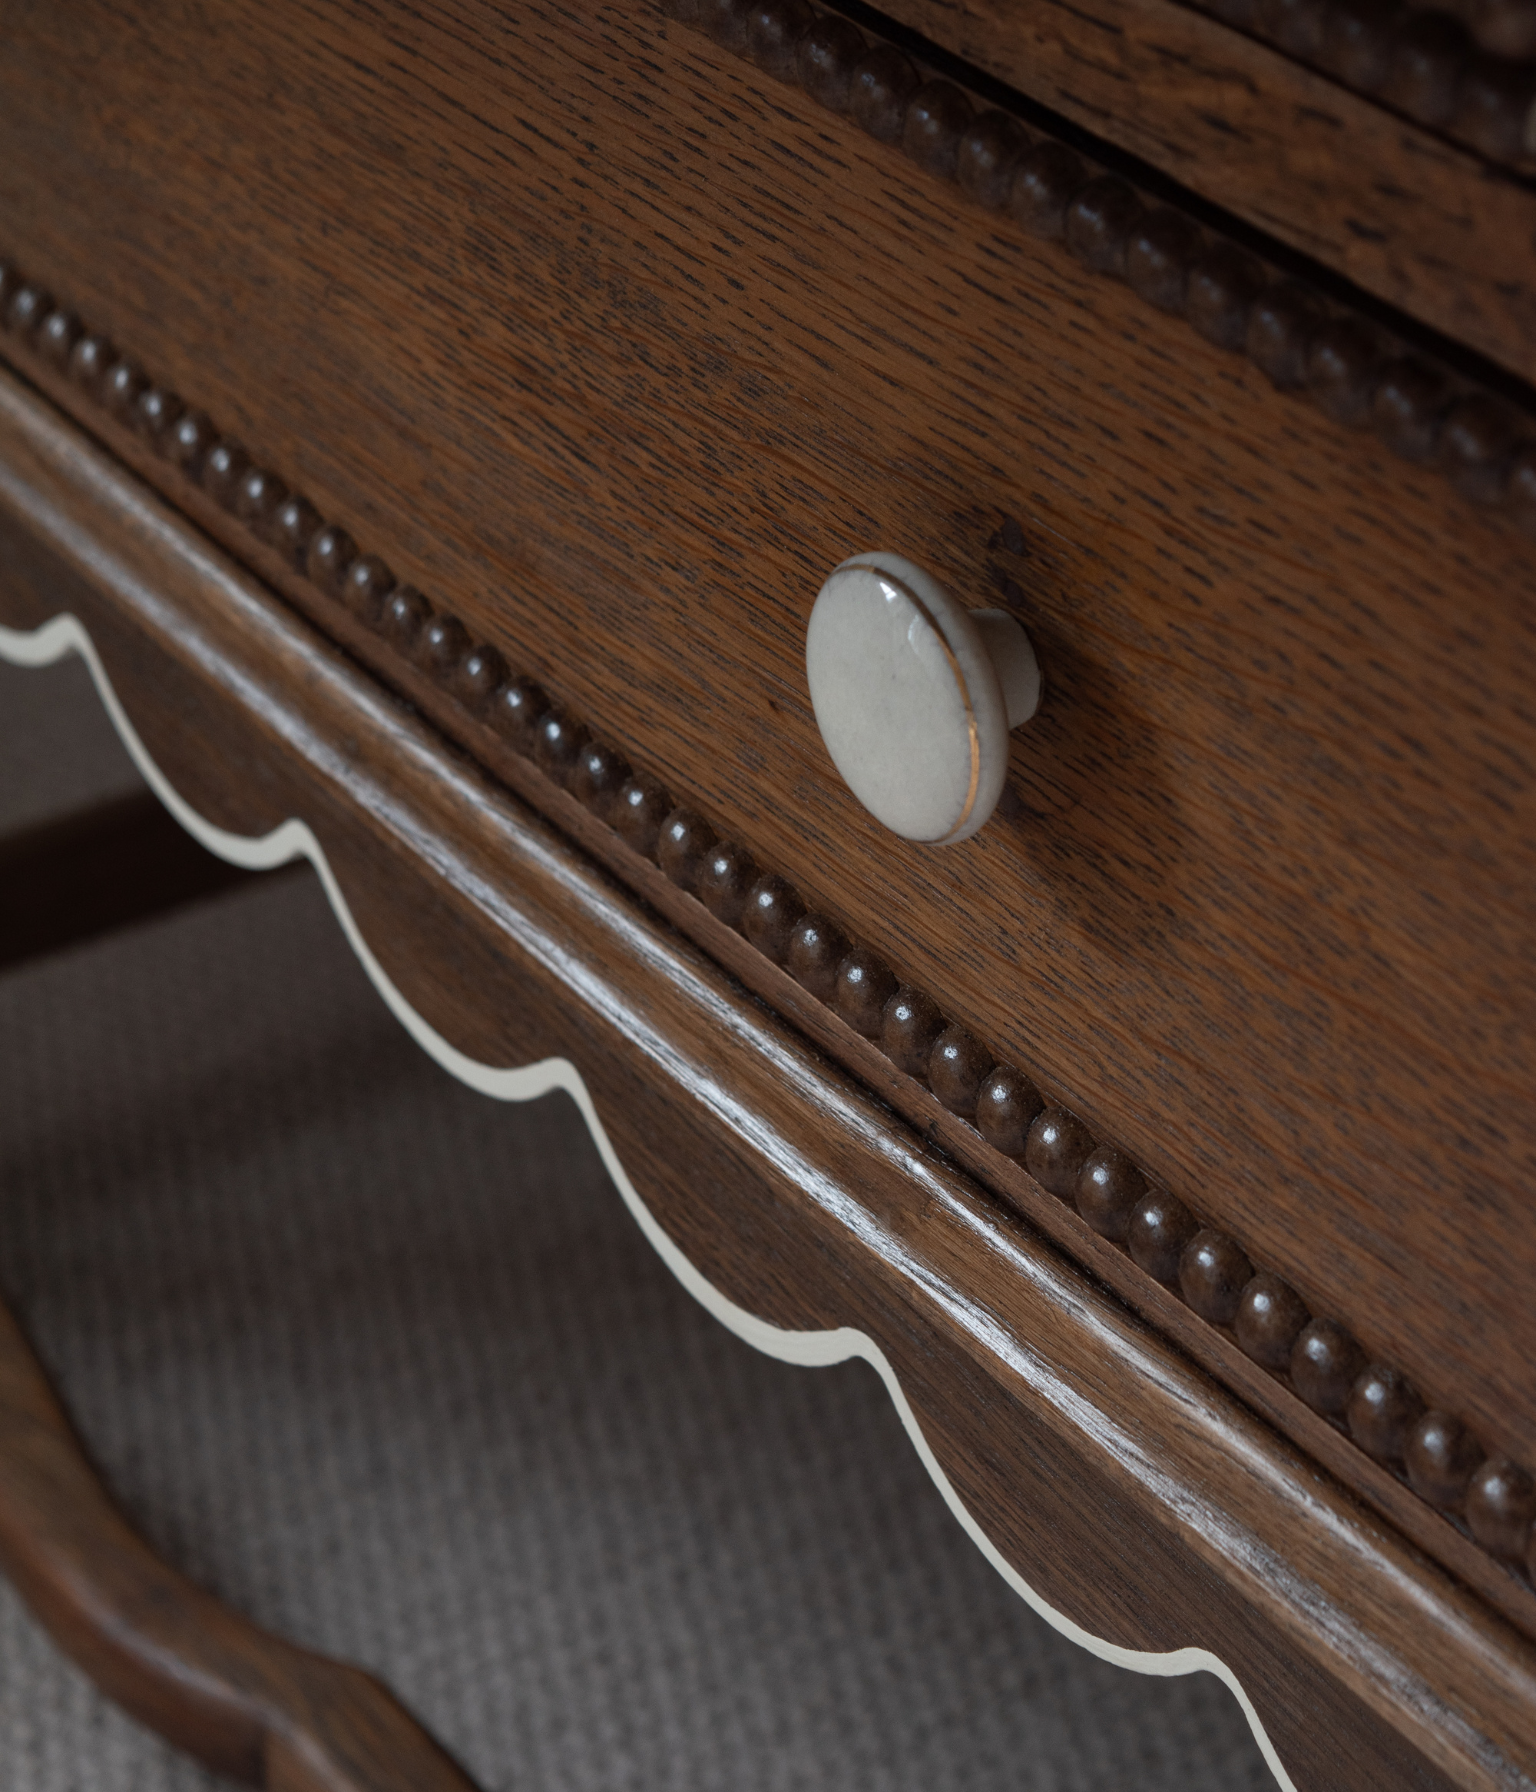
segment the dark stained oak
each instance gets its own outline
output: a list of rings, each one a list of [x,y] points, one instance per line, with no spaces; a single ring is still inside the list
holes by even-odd
[[[316,831],[361,934],[394,986],[445,1042],[486,1066],[568,1057],[578,1063],[607,1136],[661,1228],[724,1296],[780,1328],[859,1328],[887,1354],[925,1438],[968,1513],[1042,1596],[1092,1632],[1132,1649],[1210,1648],[1237,1673],[1298,1787],[1492,1791],[1536,1770],[1536,1648],[1140,1320],[722,972],[179,519],[9,382],[0,383],[0,501],[9,570],[0,598],[6,625],[32,628],[65,606],[85,622],[148,749],[196,811],[224,829],[256,835],[297,814]]]
[[[275,1792],[474,1792],[471,1782],[381,1683],[360,1669],[284,1643],[238,1616],[156,1557],[127,1524],[92,1471],[42,1369],[11,1313],[0,1304],[0,1566],[53,1639],[108,1695],[140,1721],[219,1774]]]

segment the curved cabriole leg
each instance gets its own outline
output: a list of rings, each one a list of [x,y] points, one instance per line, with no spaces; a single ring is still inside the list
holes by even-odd
[[[0,1303],[0,1565],[54,1640],[107,1695],[147,1726],[218,1773],[277,1792],[475,1792],[471,1781],[381,1683],[358,1668],[302,1650],[258,1629],[161,1561],[131,1529],[91,1468],[32,1348],[11,1313]]]

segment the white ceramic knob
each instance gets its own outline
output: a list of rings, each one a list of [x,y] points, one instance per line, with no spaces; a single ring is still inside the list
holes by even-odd
[[[965,610],[925,571],[895,554],[876,552],[853,556],[835,569],[817,596],[807,631],[807,671],[813,708],[826,747],[848,787],[877,819],[904,839],[945,844],[966,840],[985,824],[1001,795],[1008,767],[1010,731],[1035,715],[1042,683],[1034,650],[1022,626],[1004,610]]]

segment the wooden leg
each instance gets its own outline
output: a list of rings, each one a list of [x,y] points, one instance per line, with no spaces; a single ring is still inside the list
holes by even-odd
[[[218,892],[250,875],[217,859],[188,835],[152,794],[146,791],[110,801],[0,841],[0,969],[44,952],[59,950],[115,928]]]
[[[128,1525],[91,1468],[34,1353],[12,1314],[0,1303],[0,1565],[60,1647],[114,1700],[140,1721],[220,1774],[279,1792],[475,1792],[465,1775],[380,1682],[359,1669],[294,1647],[256,1628],[158,1559]]]

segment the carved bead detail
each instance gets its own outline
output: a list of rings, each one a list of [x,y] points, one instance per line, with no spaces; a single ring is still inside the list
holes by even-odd
[[[696,893],[703,904],[718,920],[731,927],[739,926],[748,893],[758,876],[758,870],[751,856],[743,848],[731,843],[719,843],[704,854],[696,876]]]
[[[1252,1277],[1242,1289],[1233,1322],[1238,1343],[1248,1356],[1269,1370],[1282,1371],[1288,1368],[1296,1341],[1310,1317],[1304,1303],[1289,1284],[1271,1272],[1261,1271]]]
[[[896,992],[897,980],[886,964],[866,948],[856,947],[843,960],[839,968],[834,992],[833,1005],[844,1020],[865,1037],[878,1038],[881,1032],[885,1005]]]
[[[289,494],[277,508],[272,518],[270,536],[273,544],[296,569],[303,570],[306,564],[309,546],[322,521],[313,505],[301,495]]]
[[[138,400],[147,383],[146,375],[137,363],[125,357],[119,359],[107,370],[98,387],[99,396],[108,409],[122,421],[132,425]]]
[[[991,209],[999,209],[1007,204],[1017,163],[1025,152],[1027,140],[1021,127],[1002,111],[990,111],[978,118],[960,139],[956,159],[956,176],[963,189],[979,203]]]
[[[1075,1196],[1078,1212],[1098,1234],[1118,1243],[1125,1242],[1133,1210],[1147,1191],[1146,1181],[1138,1167],[1123,1153],[1113,1146],[1100,1145],[1086,1157],[1076,1181]]]
[[[933,1092],[948,1110],[966,1119],[974,1115],[981,1086],[993,1062],[992,1053],[966,1029],[957,1025],[948,1027],[936,1040],[928,1060],[927,1079]]]
[[[603,819],[610,819],[621,790],[631,777],[631,769],[627,761],[614,749],[599,741],[589,739],[580,752],[570,780],[570,788],[579,800]]]
[[[907,155],[930,173],[942,179],[955,179],[960,142],[973,123],[973,109],[966,95],[957,87],[947,81],[930,81],[920,88],[907,106],[902,131],[902,146]]]
[[[1250,308],[1246,338],[1247,354],[1277,387],[1284,389],[1300,387],[1305,383],[1312,336],[1321,321],[1321,306],[1313,293],[1297,283],[1288,282],[1275,286],[1256,298]]]
[[[211,445],[204,458],[201,477],[202,486],[222,508],[233,512],[238,501],[239,485],[250,464],[249,458],[241,446],[221,437]]]
[[[891,45],[881,45],[866,53],[852,73],[849,94],[849,111],[854,120],[867,132],[881,141],[894,144],[902,139],[907,108],[920,86],[919,77],[909,60]]]
[[[855,25],[836,14],[823,14],[801,40],[797,48],[796,65],[801,82],[807,92],[823,105],[836,112],[847,112],[850,102],[850,89],[854,71],[867,52],[866,40]]]
[[[795,890],[780,876],[770,873],[760,877],[749,893],[742,915],[742,929],[750,943],[775,963],[783,963],[789,949],[791,934],[804,912],[804,906]]]
[[[1307,359],[1307,383],[1316,402],[1333,421],[1353,428],[1369,421],[1382,358],[1378,333],[1360,319],[1341,315],[1327,320],[1314,329]]]
[[[10,297],[5,313],[5,325],[16,334],[25,336],[32,334],[55,307],[52,296],[41,286],[30,281],[19,286]]]
[[[208,418],[200,412],[184,411],[157,444],[166,457],[189,478],[200,479],[206,456],[218,438],[216,429]]]
[[[488,708],[488,719],[495,732],[522,756],[532,756],[536,723],[550,705],[547,695],[537,683],[527,678],[515,677],[508,680],[494,695]],[[648,843],[642,850],[647,852],[651,849]],[[658,827],[661,818],[660,814],[655,818]],[[654,842],[654,828],[650,838]]]
[[[1380,437],[1394,452],[1416,463],[1430,462],[1435,455],[1441,419],[1455,396],[1452,382],[1442,370],[1418,358],[1404,356],[1383,366],[1372,398],[1372,420]]]
[[[385,601],[396,585],[396,579],[388,564],[377,555],[361,554],[349,561],[337,584],[338,595],[352,613],[371,625],[377,625]],[[329,532],[321,532],[312,545],[310,555],[311,563],[321,550],[320,544]]]
[[[234,513],[261,539],[269,541],[273,521],[277,511],[288,495],[286,486],[274,473],[256,466],[248,466],[235,487]]]
[[[69,372],[72,379],[92,396],[98,396],[107,371],[117,360],[116,349],[108,337],[94,333],[87,333],[78,339],[70,355]]]
[[[1263,272],[1255,258],[1230,243],[1215,243],[1197,256],[1191,265],[1186,284],[1185,317],[1199,333],[1216,345],[1233,351],[1244,347],[1251,309],[1263,287]]]
[[[509,669],[503,655],[495,647],[485,643],[472,646],[459,658],[454,685],[468,706],[477,712],[482,712],[508,677]]]
[[[433,613],[429,600],[413,586],[405,585],[395,587],[383,604],[379,620],[380,633],[408,657],[413,658],[421,632]]]
[[[1101,176],[1089,182],[1074,198],[1066,213],[1065,236],[1068,247],[1086,265],[1098,273],[1124,275],[1127,242],[1142,214],[1141,200],[1127,183],[1113,176]]]
[[[815,15],[806,0],[756,0],[746,12],[746,48],[753,61],[776,79],[793,80],[797,71],[797,46],[812,24]]]
[[[306,564],[308,575],[313,582],[329,595],[340,597],[347,572],[357,554],[356,545],[346,531],[334,525],[326,525],[314,536],[309,547]]]
[[[539,719],[534,732],[534,758],[539,767],[556,782],[563,784],[571,774],[587,738],[587,731],[581,724],[561,709],[551,707]],[[668,828],[674,820],[690,815],[689,811],[675,810],[658,837],[658,857]],[[663,870],[687,888],[687,883],[674,872],[681,867],[679,858],[674,858],[672,869],[663,861]],[[697,816],[691,818],[706,835],[709,831]]]
[[[1012,1158],[1023,1158],[1030,1128],[1045,1106],[1044,1097],[1029,1079],[1013,1067],[998,1065],[985,1077],[978,1093],[975,1122],[984,1139],[996,1150]]]
[[[808,913],[792,928],[785,958],[785,967],[798,983],[819,1000],[829,1003],[834,992],[840,963],[849,948],[847,938],[835,924],[822,915]]]
[[[1346,1328],[1332,1319],[1314,1319],[1302,1329],[1293,1346],[1289,1365],[1293,1384],[1303,1399],[1317,1411],[1336,1418],[1344,1413],[1356,1382],[1366,1365],[1364,1353]]]
[[[1432,1411],[1425,1413],[1410,1429],[1404,1450],[1404,1460],[1410,1484],[1427,1502],[1446,1509],[1458,1509],[1464,1500],[1472,1474],[1486,1456],[1479,1441],[1461,1421],[1444,1412]]]
[[[1217,1230],[1206,1228],[1196,1233],[1185,1247],[1179,1266],[1179,1286],[1186,1300],[1196,1313],[1214,1325],[1231,1325],[1235,1319],[1243,1290],[1253,1275],[1252,1265],[1235,1240]]]
[[[1477,1541],[1490,1552],[1510,1561],[1522,1561],[1527,1555],[1536,1518],[1536,1487],[1530,1474],[1504,1457],[1487,1460],[1472,1473],[1464,1503],[1468,1525]]]
[[[667,877],[685,891],[692,892],[701,861],[715,844],[714,831],[697,812],[687,807],[677,807],[669,813],[658,832],[655,853],[658,864]],[[551,725],[547,716],[540,730],[540,756],[542,764],[545,732]],[[572,751],[569,762],[573,764],[575,755]]]
[[[636,852],[648,857],[654,854],[662,824],[673,807],[669,794],[653,779],[643,774],[635,774],[620,790],[614,809],[614,824],[618,832]]]
[[[1423,1412],[1423,1403],[1405,1376],[1395,1369],[1379,1363],[1370,1365],[1357,1379],[1347,1406],[1347,1419],[1353,1439],[1370,1454],[1384,1461],[1397,1461],[1402,1457],[1410,1431]]]
[[[446,684],[461,683],[464,668],[473,647],[467,630],[456,616],[434,612],[426,620],[417,638],[414,657],[419,665],[437,681]],[[348,591],[358,591],[361,582],[358,568],[363,563],[359,560],[349,572],[347,582]],[[386,598],[380,598],[378,607],[381,612]]]
[[[886,1054],[905,1073],[914,1077],[924,1077],[933,1046],[944,1027],[944,1018],[932,999],[921,992],[903,985],[888,1001],[882,1020],[881,1040]]]
[[[1178,1281],[1181,1260],[1185,1247],[1199,1229],[1198,1220],[1180,1200],[1162,1190],[1152,1189],[1134,1206],[1128,1226],[1126,1240],[1129,1253],[1138,1266],[1161,1282],[1172,1284]]]
[[[82,331],[80,320],[70,311],[56,308],[45,317],[37,333],[37,346],[46,359],[62,370],[68,369],[72,353]]]
[[[1477,503],[1495,503],[1502,496],[1507,465],[1521,439],[1521,421],[1511,407],[1487,395],[1475,395],[1455,403],[1442,423],[1439,441],[1439,460],[1460,491]]]
[[[1128,284],[1146,301],[1172,314],[1182,311],[1185,305],[1190,267],[1203,248],[1203,235],[1197,226],[1184,215],[1164,207],[1141,217],[1130,231],[1125,248],[1125,271]]]
[[[1025,1152],[1025,1164],[1031,1175],[1052,1194],[1065,1201],[1072,1201],[1085,1160],[1094,1149],[1095,1142],[1087,1128],[1075,1115],[1058,1106],[1046,1106],[1030,1126]]]
[[[1008,202],[1013,217],[1032,234],[1058,241],[1065,233],[1067,208],[1089,178],[1081,158],[1063,144],[1048,140],[1035,143],[1023,153],[1015,171]]]

